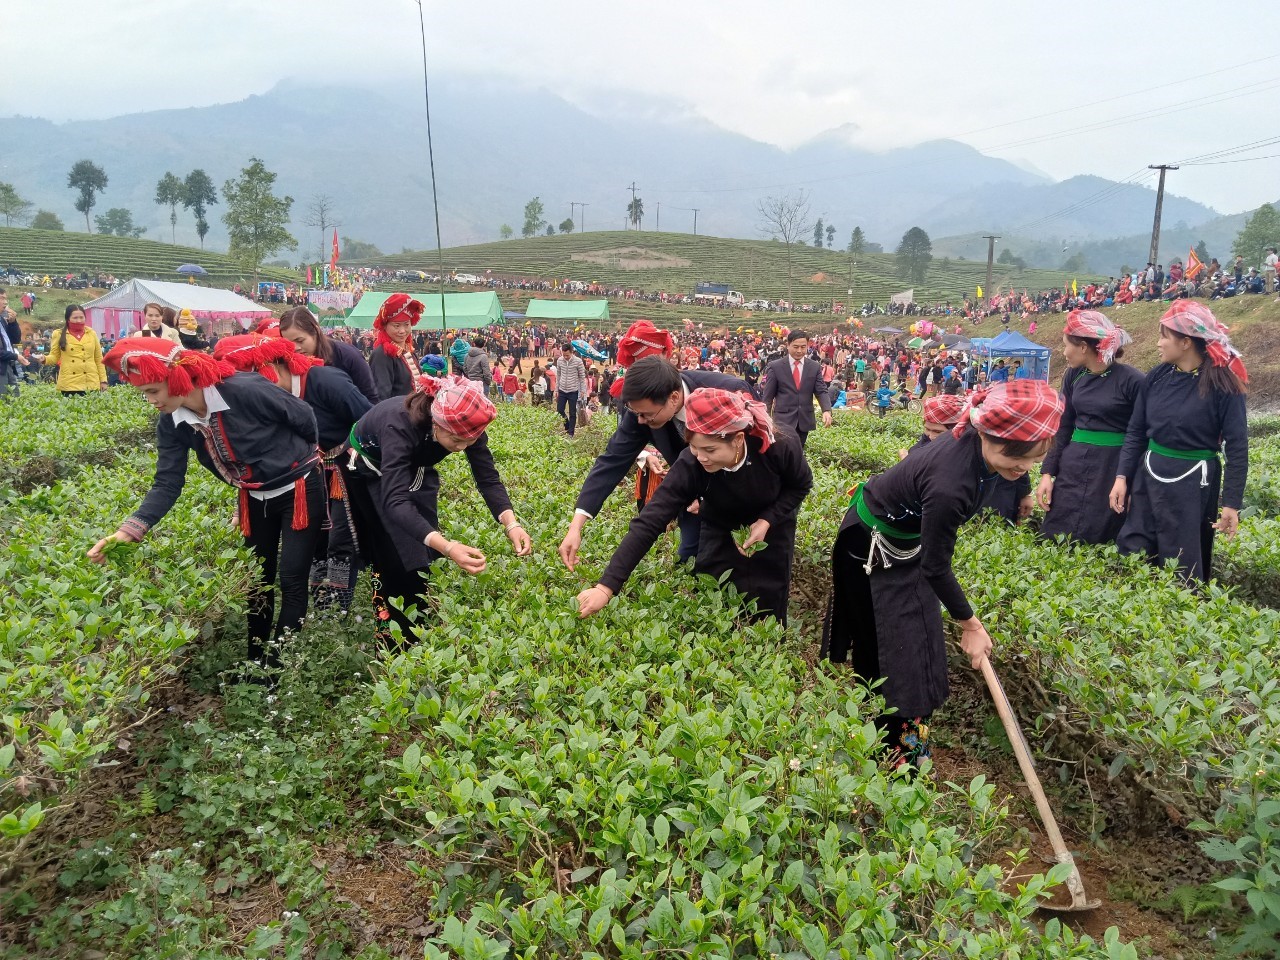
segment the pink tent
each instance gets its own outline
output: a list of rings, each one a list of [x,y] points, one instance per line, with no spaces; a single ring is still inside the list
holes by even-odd
[[[182,283],[134,279],[84,305],[88,322],[100,335],[112,339],[130,335],[142,327],[145,304],[152,302],[178,310],[190,309],[197,320],[210,321],[236,320],[242,329],[247,329],[261,319],[272,315],[272,311],[231,291]]]

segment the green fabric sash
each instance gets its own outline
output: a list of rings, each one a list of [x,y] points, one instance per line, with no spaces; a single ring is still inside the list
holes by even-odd
[[[1178,450],[1164,446],[1153,440],[1149,440],[1149,450],[1167,457],[1185,460],[1200,461],[1216,460],[1218,456],[1217,450]]]
[[[1075,428],[1071,436],[1071,442],[1108,447],[1118,447],[1123,446],[1125,439],[1125,432],[1087,430],[1082,428]]]
[[[378,458],[370,457],[365,451],[360,443],[356,433],[355,425],[353,425],[349,435],[349,442],[351,447],[363,458],[376,465],[379,461]]]
[[[852,497],[851,505],[855,507],[859,517],[868,528],[878,530],[882,535],[901,540],[920,540],[920,534],[902,531],[895,528],[873,514],[865,503],[863,496],[863,486],[859,484]]]

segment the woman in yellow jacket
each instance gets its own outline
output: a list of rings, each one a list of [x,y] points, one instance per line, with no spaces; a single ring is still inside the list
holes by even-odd
[[[44,364],[59,366],[57,386],[64,396],[73,395],[82,395],[88,391],[105,390],[108,384],[101,345],[96,332],[87,325],[83,308],[73,304],[66,308],[63,328],[53,342]]]

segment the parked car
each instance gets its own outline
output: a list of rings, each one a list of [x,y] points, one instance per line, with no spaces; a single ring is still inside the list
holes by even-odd
[[[765,299],[754,299],[747,302],[743,305],[745,309],[752,310],[771,310],[771,302]]]

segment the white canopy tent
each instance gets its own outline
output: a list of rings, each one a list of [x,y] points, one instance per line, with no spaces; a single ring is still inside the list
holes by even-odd
[[[235,320],[242,329],[262,318],[273,315],[271,310],[231,291],[182,283],[134,279],[84,305],[88,323],[101,335],[112,338],[129,335],[142,327],[144,305],[152,302],[178,310],[189,309],[198,321]]]

